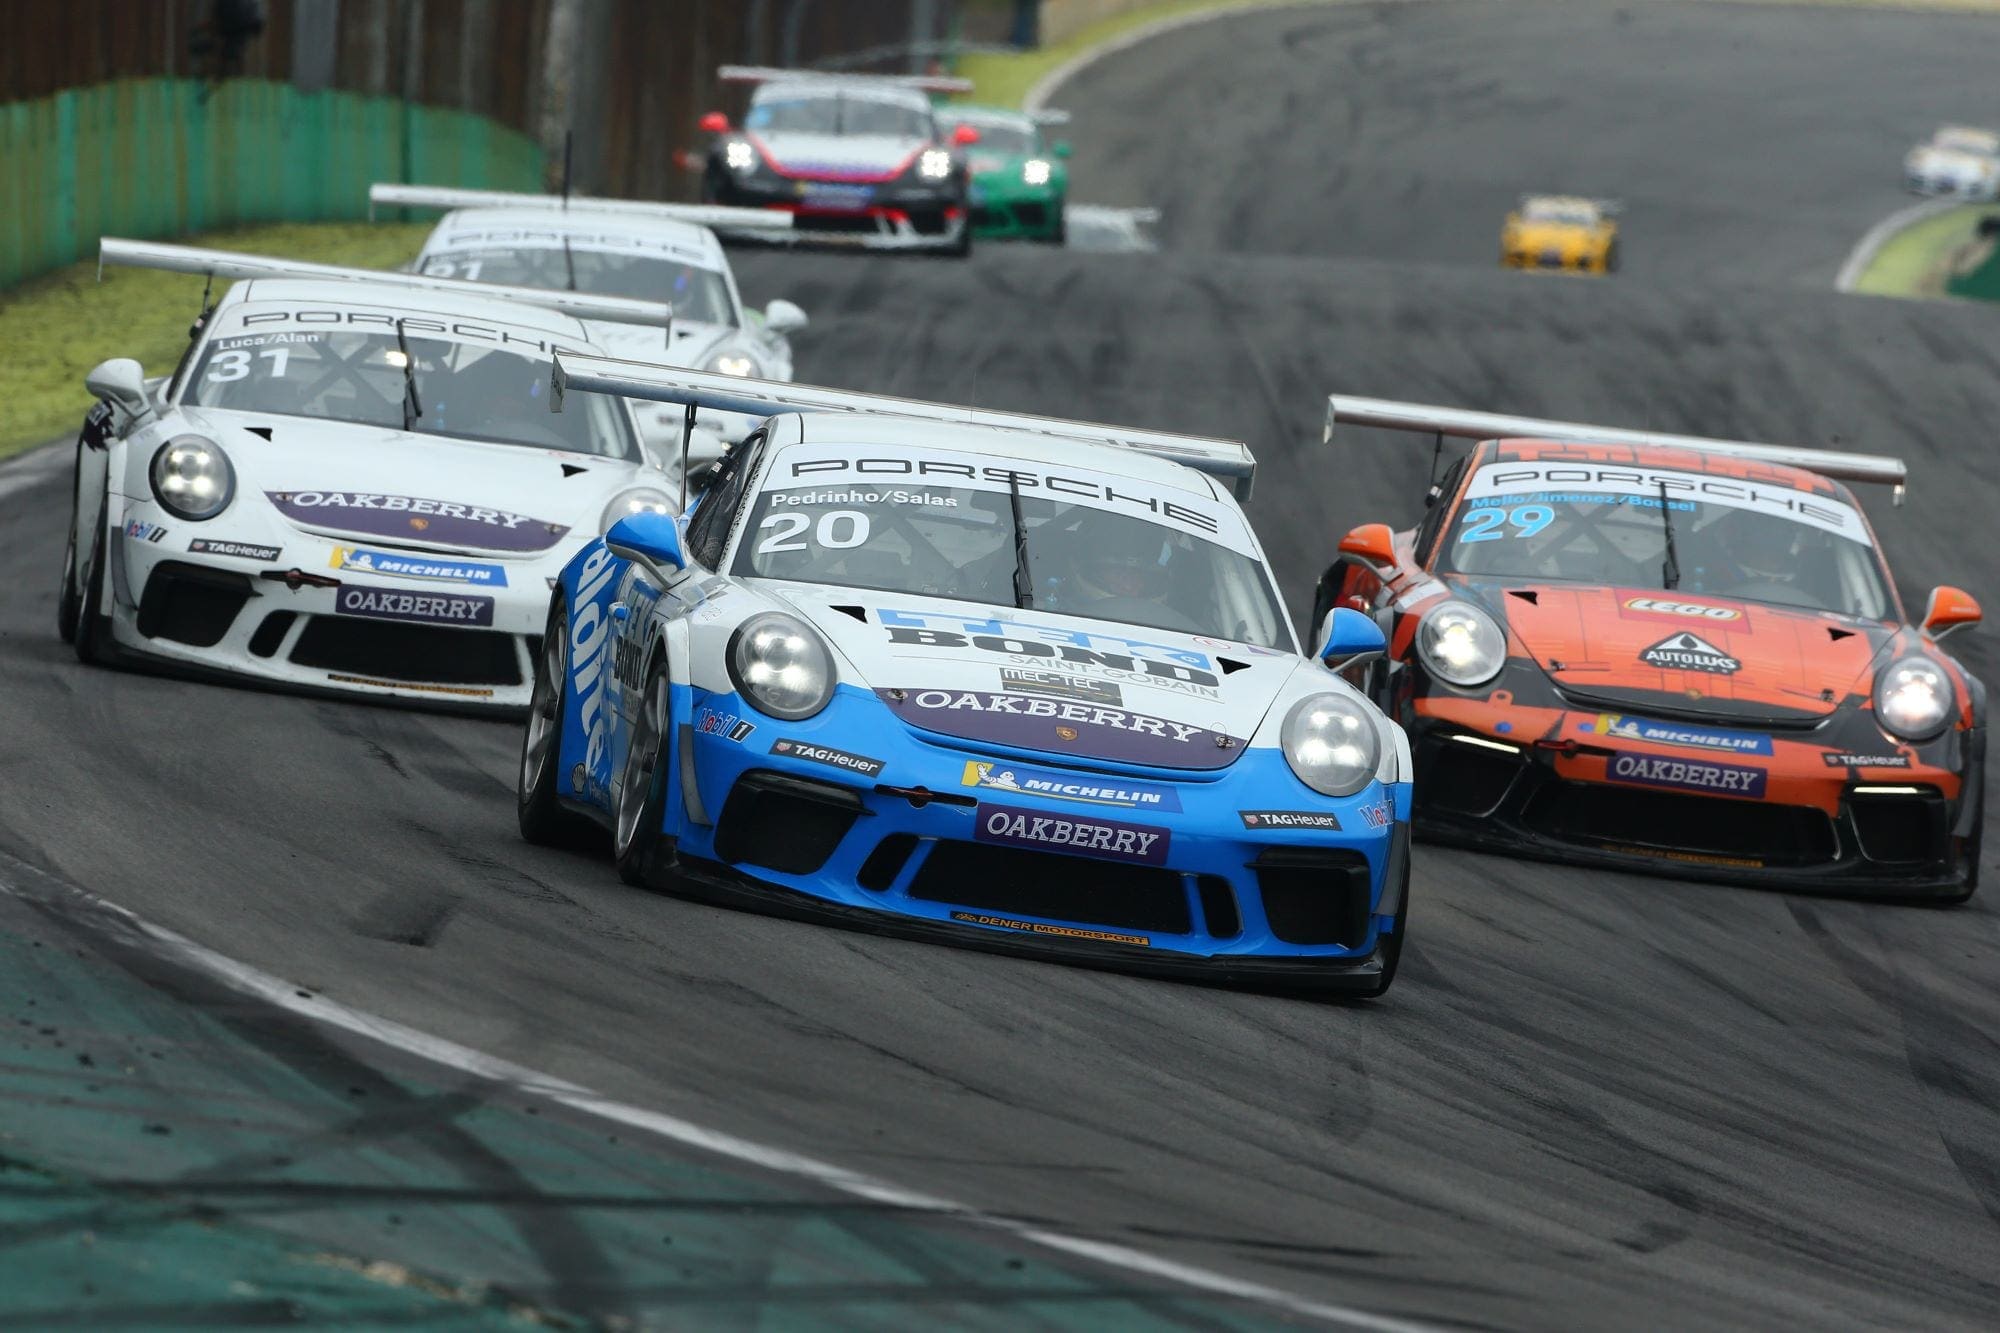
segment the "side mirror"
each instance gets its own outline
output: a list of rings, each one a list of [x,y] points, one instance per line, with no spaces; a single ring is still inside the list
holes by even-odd
[[[1936,588],[1929,595],[1922,626],[1933,640],[1939,640],[1955,630],[1979,623],[1982,618],[1981,608],[1975,598],[1962,590],[1945,584]]]
[[[1373,618],[1359,611],[1338,607],[1328,612],[1320,627],[1320,646],[1317,656],[1327,666],[1338,669],[1357,660],[1386,652],[1387,642],[1383,631]]]
[[[1376,567],[1394,567],[1397,562],[1393,532],[1386,523],[1361,524],[1349,531],[1340,541],[1337,550],[1343,555],[1356,557]]]
[[[965,147],[978,143],[981,137],[979,132],[973,125],[961,123],[955,127],[951,134],[950,139],[955,146]]]
[[[605,536],[606,546],[620,558],[658,567],[662,566],[680,570],[686,567],[677,516],[651,511],[630,515],[617,521]]]
[[[129,358],[115,358],[104,361],[91,370],[85,377],[85,387],[95,397],[108,400],[125,412],[133,420],[144,420],[153,414],[153,405],[146,391],[143,367],[139,361]]]
[[[1072,145],[1068,140],[1054,142],[1050,151],[1058,158],[1066,159],[1072,156]]]
[[[807,314],[797,305],[783,298],[772,300],[766,307],[764,313],[765,330],[775,334],[787,334],[805,328],[809,322]]]
[[[712,111],[702,116],[697,124],[703,132],[714,134],[723,134],[730,131],[730,123],[726,115],[719,111]]]

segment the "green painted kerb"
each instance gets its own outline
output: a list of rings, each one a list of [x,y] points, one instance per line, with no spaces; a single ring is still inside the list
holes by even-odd
[[[251,222],[365,218],[368,186],[376,180],[405,181],[514,190],[540,190],[543,155],[532,139],[474,114],[337,91],[302,92],[280,83],[240,80],[213,85],[191,80],[154,79],[115,82],[0,108],[0,288],[91,254],[100,235],[173,236]]]

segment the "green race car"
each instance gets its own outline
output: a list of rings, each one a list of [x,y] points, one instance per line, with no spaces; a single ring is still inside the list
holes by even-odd
[[[1004,109],[948,104],[937,111],[948,132],[962,124],[975,130],[979,138],[966,149],[971,176],[970,199],[974,235],[982,238],[1031,240],[1061,245],[1066,238],[1067,164],[1071,146],[1065,141],[1045,141],[1043,128],[1068,121],[1065,112],[1026,113]]]

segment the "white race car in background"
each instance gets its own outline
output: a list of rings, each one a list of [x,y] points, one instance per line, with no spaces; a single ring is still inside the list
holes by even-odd
[[[2000,131],[1947,124],[1940,127],[1929,141],[1916,146],[1904,158],[1904,173],[1907,190],[1922,195],[1988,200],[2000,195]]]
[[[549,413],[546,364],[552,353],[594,348],[581,319],[649,321],[661,337],[672,312],[661,304],[506,288],[106,238],[101,261],[239,279],[203,318],[171,379],[148,382],[137,360],[103,362],[85,381],[99,399],[78,442],[73,511],[60,592],[59,631],[85,662],[143,661],[314,691],[501,709],[525,706],[551,581],[580,546],[629,513],[674,509],[673,482],[641,442],[630,405],[601,396],[562,416]]]
[[[731,265],[710,226],[780,231],[790,228],[790,215],[744,209],[377,183],[370,190],[371,209],[388,206],[451,210],[435,226],[411,268],[426,275],[669,303],[674,311],[671,334],[663,346],[657,329],[639,325],[590,322],[591,341],[623,358],[786,382],[794,376],[790,334],[807,327],[807,315],[797,304],[777,298],[760,311],[744,307]],[[754,422],[737,414],[707,413],[690,439],[689,464],[697,469],[716,461],[724,445],[741,438]],[[680,413],[646,403],[639,410],[640,427],[676,468],[684,430]]]

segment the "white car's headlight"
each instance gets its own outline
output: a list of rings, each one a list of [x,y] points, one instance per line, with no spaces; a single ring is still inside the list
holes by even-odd
[[[1417,634],[1417,648],[1424,665],[1432,674],[1449,683],[1464,687],[1476,686],[1494,678],[1505,662],[1506,637],[1491,616],[1475,605],[1453,599],[1440,604],[1422,621]]]
[[[949,152],[937,149],[927,149],[921,155],[918,162],[918,174],[925,179],[942,180],[950,175],[952,168],[952,158]]]
[[[728,349],[719,352],[709,358],[702,368],[707,372],[724,374],[741,377],[748,377],[757,374],[759,367],[755,359],[745,351]]]
[[[741,172],[748,172],[754,169],[757,163],[755,150],[750,143],[742,140],[732,140],[725,146],[724,155],[726,164],[733,170]]]
[[[1940,732],[1953,711],[1954,691],[1947,675],[1937,664],[1925,657],[1908,657],[1893,663],[1878,675],[1874,695],[1874,706],[1879,723],[1886,732],[1906,740],[1919,741],[1928,739]]]
[[[211,440],[192,435],[172,438],[155,453],[150,468],[151,489],[161,505],[176,516],[189,521],[205,521],[221,513],[232,501],[235,485],[234,471],[226,453]]]
[[[1051,178],[1052,168],[1048,161],[1040,159],[1031,159],[1024,164],[1023,171],[1023,182],[1030,186],[1038,186],[1047,184]]]
[[[729,675],[739,691],[756,709],[779,719],[799,720],[816,715],[831,699],[836,678],[830,654],[818,635],[802,621],[784,613],[768,612],[752,617],[737,629],[730,642],[727,657]]]
[[[1289,711],[1281,731],[1281,744],[1289,765],[1300,780],[1317,792],[1334,797],[1353,795],[1375,778],[1379,764],[1379,736],[1373,721],[1363,706],[1339,694],[1320,694],[1303,699]]]
[[[607,506],[600,520],[600,532],[606,532],[619,521],[636,514],[649,512],[667,514],[676,512],[675,504],[670,497],[658,489],[641,486],[618,493]]]

